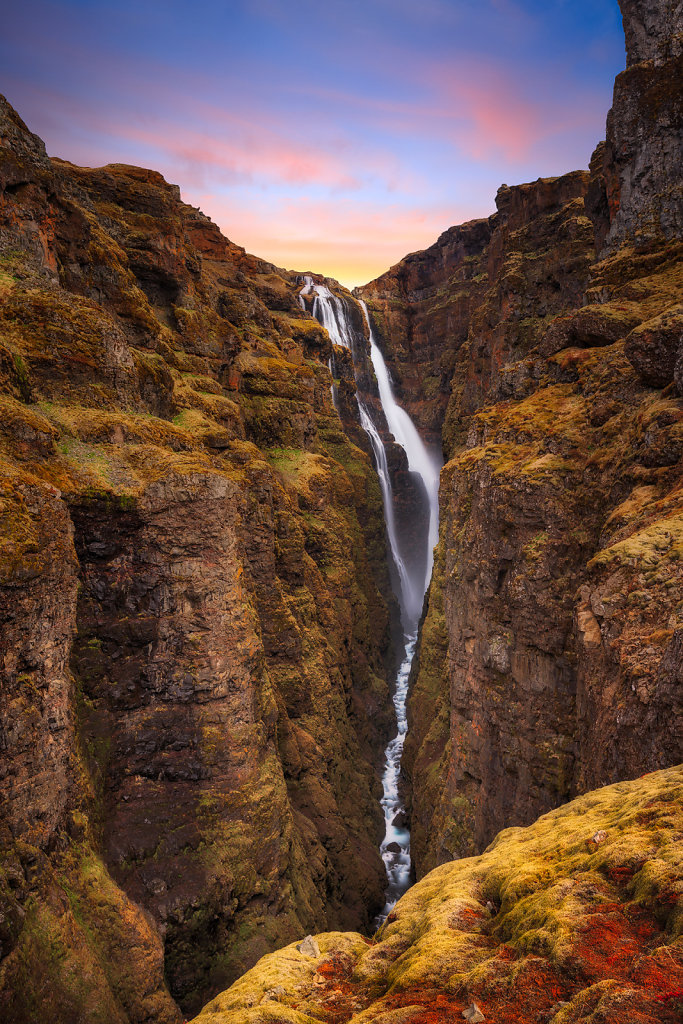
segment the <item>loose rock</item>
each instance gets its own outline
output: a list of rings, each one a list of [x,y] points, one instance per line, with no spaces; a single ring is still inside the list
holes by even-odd
[[[320,950],[317,942],[311,935],[307,935],[297,947],[299,952],[306,956],[317,958],[320,956]]]
[[[277,985],[272,988],[265,991],[261,1001],[261,1003],[271,1001],[282,1002],[286,994],[285,988],[281,985]]]

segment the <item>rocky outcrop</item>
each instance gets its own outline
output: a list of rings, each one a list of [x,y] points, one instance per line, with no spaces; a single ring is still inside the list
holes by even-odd
[[[620,0],[626,39],[627,69],[616,78],[612,108],[607,119],[607,138],[603,156],[603,168],[611,218],[605,249],[610,253],[628,241],[642,245],[654,241],[680,239],[683,234],[683,187],[680,170],[680,155],[683,138],[683,118],[680,100],[680,83],[683,76],[683,12],[677,0]]]
[[[680,108],[680,89],[670,61],[679,53],[673,5],[624,5],[630,67],[618,81],[605,145],[598,147],[589,171],[501,190],[476,262],[479,270],[459,304],[457,329],[441,329],[431,320],[430,349],[453,368],[443,423],[444,466],[441,491],[441,539],[414,672],[404,770],[412,793],[412,845],[419,875],[444,860],[481,850],[500,827],[525,823],[580,791],[680,762],[680,587],[681,472],[683,406],[679,397],[681,252],[671,212],[681,173],[672,161],[673,113]],[[404,374],[406,324],[428,323],[431,273],[435,289],[462,288],[463,264],[451,264],[445,274],[433,258],[442,240],[431,250],[413,255],[363,291],[380,328],[394,377]],[[410,400],[417,415],[431,393],[413,373]],[[650,107],[641,76],[661,72],[658,103]],[[419,292],[402,288],[416,266],[427,267]],[[633,169],[646,158],[653,173]]]
[[[2,818],[0,1014],[7,1021],[91,1019],[175,1021],[200,1005],[266,951],[319,927],[367,927],[383,899],[384,871],[377,847],[383,827],[377,792],[379,761],[389,727],[390,597],[380,492],[370,459],[345,433],[330,397],[330,338],[297,303],[298,278],[244,253],[155,172],[118,165],[88,171],[50,158],[4,100],[0,165],[0,464],[2,484],[0,605],[2,656]]]
[[[0,1016],[12,1022],[94,1020],[179,1022],[268,951],[320,929],[368,929],[383,896],[377,765],[389,729],[387,680],[397,613],[390,591],[379,488],[355,413],[355,389],[378,406],[360,305],[330,281],[350,311],[360,358],[352,361],[298,302],[298,277],[244,253],[156,172],[119,165],[87,170],[54,160],[2,100],[0,134],[0,748]],[[482,856],[438,868],[407,895],[376,942],[334,932],[276,954],[206,1008],[200,1020],[434,1021],[469,1011],[470,1020],[674,1022],[681,986],[674,850],[680,831],[680,772],[668,770],[627,785],[619,782],[682,760],[683,358],[681,343],[680,171],[675,140],[680,114],[680,4],[622,0],[629,65],[617,81],[606,137],[585,171],[498,190],[494,216],[457,227],[362,290],[402,401],[428,441],[442,443],[441,534],[413,672],[405,762],[417,872],[483,850],[500,828],[543,818],[530,830],[504,832]],[[402,530],[420,511],[401,450],[388,444]],[[553,811],[575,795],[612,782],[620,784]]]
[[[679,1020],[683,990],[683,961],[680,948],[680,870],[676,862],[683,804],[682,773],[680,767],[590,793],[524,829],[506,829],[481,856],[443,865],[418,882],[400,901],[372,942],[355,933],[329,933],[317,936],[317,956],[293,945],[265,958],[230,989],[211,1001],[196,1019],[197,1024],[246,1024],[260,1022],[367,1024],[429,1024],[455,1020],[490,1021],[499,1024],[571,1024],[606,1020],[618,1024],[674,1024]]]

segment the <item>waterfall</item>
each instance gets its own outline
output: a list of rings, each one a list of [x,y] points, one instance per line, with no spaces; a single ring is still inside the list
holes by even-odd
[[[356,395],[360,423],[369,439],[381,488],[388,541],[393,561],[398,575],[399,585],[398,597],[403,619],[410,623],[419,617],[425,589],[420,592],[411,578],[401,551],[395,520],[393,493],[385,448],[378,430],[373,420],[371,410],[357,390]],[[303,296],[314,291],[313,314],[327,330],[333,344],[348,350],[354,355],[353,328],[351,324],[348,311],[342,300],[324,285],[313,284],[311,277],[304,277],[305,284],[299,295],[300,302],[306,308]],[[336,389],[333,383],[333,401],[337,409]],[[332,373],[334,363],[332,356],[328,364]]]
[[[333,406],[338,415],[340,411],[337,388],[335,381],[336,372],[335,371],[334,356],[330,356],[328,360],[328,368],[333,381],[330,386],[330,390]]]
[[[299,293],[299,302],[303,310],[306,310],[306,303],[304,297],[305,295],[309,294],[313,286],[312,277],[307,275],[304,278],[304,286]]]
[[[385,448],[380,436],[363,401],[357,396],[360,420],[361,425],[368,436],[375,458],[376,468],[382,494],[387,534],[392,555],[398,574],[401,593],[405,601],[407,595],[412,593],[412,583],[400,552],[393,505],[393,496]]]
[[[429,502],[429,518],[426,571],[422,580],[413,580],[410,604],[411,614],[404,626],[404,655],[398,671],[393,698],[397,719],[397,734],[386,747],[382,805],[385,817],[385,836],[380,848],[385,865],[388,882],[385,905],[377,923],[382,924],[399,898],[409,887],[411,879],[410,834],[406,827],[405,812],[399,789],[401,761],[407,728],[406,706],[410,673],[417,640],[417,627],[424,597],[430,581],[433,567],[433,550],[438,540],[439,507],[438,502],[440,461],[429,453],[408,413],[396,403],[385,361],[375,339],[366,304],[360,300],[369,332],[372,362],[377,381],[382,407],[389,429],[406,454],[409,470],[420,477]]]
[[[425,593],[430,581],[433,565],[433,549],[438,539],[438,495],[440,462],[429,453],[407,412],[398,405],[394,397],[387,367],[375,340],[365,302],[360,301],[369,333],[371,357],[385,419],[394,439],[405,451],[410,472],[419,475],[429,503],[429,521],[425,573],[416,578],[407,567],[395,518],[393,493],[385,447],[369,406],[357,389],[356,396],[360,423],[370,442],[382,495],[387,537],[398,580],[398,598],[402,614],[404,650],[393,693],[393,700],[397,721],[397,733],[385,750],[382,805],[385,821],[385,835],[380,848],[387,876],[384,908],[377,920],[378,926],[384,922],[394,905],[411,884],[410,832],[406,826],[405,809],[399,791],[401,761],[407,728],[406,706],[410,671],[417,641],[417,630]],[[303,296],[314,290],[313,314],[327,330],[333,343],[350,350],[354,358],[354,332],[346,305],[325,286],[313,284],[311,277],[304,277],[305,285],[300,294],[301,307],[306,308]]]
[[[377,381],[383,410],[389,429],[397,442],[405,451],[410,471],[418,474],[422,480],[429,502],[429,528],[427,542],[427,562],[425,578],[420,597],[420,606],[430,582],[433,566],[433,550],[438,541],[439,503],[438,505],[439,480],[441,464],[429,453],[408,413],[397,404],[394,398],[388,371],[382,354],[376,343],[372,329],[366,304],[363,300],[359,300],[364,313],[369,332],[371,351],[371,358]]]

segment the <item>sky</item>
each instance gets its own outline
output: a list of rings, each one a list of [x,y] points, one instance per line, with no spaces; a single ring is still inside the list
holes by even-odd
[[[496,188],[586,167],[595,144],[603,138],[614,78],[625,64],[623,35],[617,0],[198,0],[27,0],[5,6],[0,44],[0,89],[33,131],[45,140],[49,153],[88,167],[114,162],[151,166],[180,187],[184,200],[206,212],[232,241],[281,267],[323,273],[352,286],[370,281],[410,252],[430,245],[446,227],[494,212]]]

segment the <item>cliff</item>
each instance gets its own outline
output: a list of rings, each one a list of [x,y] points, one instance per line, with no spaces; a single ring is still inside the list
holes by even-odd
[[[419,875],[447,860],[480,851],[503,826],[525,824],[579,792],[682,761],[683,609],[681,605],[683,396],[679,150],[681,23],[674,3],[623,4],[629,66],[617,79],[605,142],[597,148],[589,171],[499,190],[492,218],[448,230],[432,248],[408,257],[363,290],[404,403],[425,427],[441,427],[446,462],[440,494],[441,536],[413,679],[404,771],[412,802],[412,847]]]
[[[613,1024],[677,1024],[683,995],[683,963],[680,944],[680,831],[683,826],[683,774],[680,767],[594,792],[542,817],[532,827],[506,829],[482,855],[440,866],[419,882],[398,902],[385,927],[370,941],[355,933],[324,933],[299,951],[296,943],[265,958],[229,990],[208,1004],[195,1024],[312,1024],[444,1024],[465,1019],[510,1024],[573,1024],[609,1021]]]
[[[1,711],[0,1016],[5,1020],[177,1021],[223,987],[265,952],[312,928],[367,928],[383,900],[379,761],[389,728],[390,619],[396,614],[389,587],[380,492],[370,458],[345,433],[330,398],[329,337],[297,302],[298,278],[244,253],[155,172],[119,165],[90,170],[55,161],[4,100],[0,106],[0,595]]]
[[[350,314],[356,363],[299,304],[300,277],[246,254],[154,171],[120,165],[88,170],[51,158],[4,99],[0,103],[0,1014],[8,1022],[178,1022],[209,1000],[200,1022],[343,1021],[426,1024],[458,1017],[475,1001],[490,1020],[563,1024],[592,1020],[673,1024],[680,1007],[680,775],[683,665],[683,334],[679,156],[681,12],[673,0],[622,1],[629,61],[617,81],[606,133],[587,170],[498,190],[494,216],[453,228],[361,290],[402,401],[429,442],[442,444],[441,532],[413,670],[404,769],[418,882],[374,940],[363,938],[383,900],[379,766],[391,725],[388,692],[398,611],[391,592],[379,485],[356,414],[355,390],[380,413],[361,307],[329,281]],[[396,489],[398,523],[406,535],[426,511],[402,453],[381,423]],[[291,942],[317,930],[322,956],[302,954]],[[283,946],[220,997],[218,993],[266,953]]]

